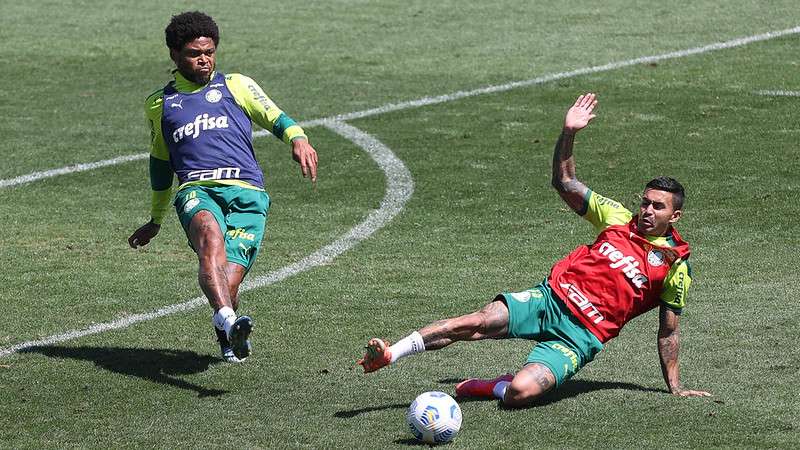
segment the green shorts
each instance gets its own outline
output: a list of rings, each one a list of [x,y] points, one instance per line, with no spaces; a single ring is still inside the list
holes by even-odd
[[[557,385],[561,384],[594,358],[603,348],[602,344],[569,310],[562,300],[556,298],[546,280],[540,284],[523,292],[501,294],[509,310],[508,337],[529,339],[539,341],[529,355],[526,363],[539,363],[548,367],[555,376]]]
[[[195,214],[205,210],[213,214],[223,234],[228,262],[239,264],[249,271],[253,264],[258,253],[265,230],[270,200],[266,192],[260,190],[244,188],[239,186],[188,186],[177,192],[174,203],[178,217],[188,237],[190,223]]]

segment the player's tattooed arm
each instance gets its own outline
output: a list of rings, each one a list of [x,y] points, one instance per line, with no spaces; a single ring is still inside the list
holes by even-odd
[[[660,310],[658,338],[658,350],[660,359],[662,374],[669,390],[673,393],[682,389],[680,384],[678,356],[679,354],[679,335],[678,324],[679,316],[667,308],[662,306]]]
[[[585,127],[595,116],[593,112],[597,102],[595,94],[580,95],[566,115],[564,126],[554,149],[551,184],[570,208],[579,213],[583,211],[585,197],[588,192],[588,187],[576,178],[576,166],[573,154],[574,137],[577,132]]]
[[[572,152],[574,139],[574,135],[563,130],[555,146],[553,161],[553,170],[551,182],[552,186],[557,190],[560,196],[572,210],[579,212],[583,210],[584,200],[588,191],[588,187],[576,178],[575,161]]]
[[[675,395],[684,396],[712,396],[708,392],[684,389],[680,381],[680,371],[678,358],[679,352],[680,342],[678,325],[680,316],[667,307],[661,306],[659,315],[658,350],[660,359],[662,374],[670,392]]]

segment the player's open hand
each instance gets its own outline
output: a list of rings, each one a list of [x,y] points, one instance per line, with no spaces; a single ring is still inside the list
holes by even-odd
[[[587,93],[587,94],[579,96],[572,107],[568,111],[566,115],[564,127],[565,131],[574,133],[587,126],[590,121],[597,116],[593,112],[598,103],[595,93]]]
[[[152,238],[156,236],[160,230],[160,225],[150,221],[137,229],[128,239],[128,242],[131,248],[137,248],[148,244]]]
[[[317,177],[317,171],[318,157],[315,150],[306,139],[296,139],[292,141],[292,155],[294,160],[300,164],[301,170],[303,177],[310,177],[312,182],[315,182]]]

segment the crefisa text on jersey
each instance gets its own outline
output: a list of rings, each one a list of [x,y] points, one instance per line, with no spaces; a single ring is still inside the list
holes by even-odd
[[[206,113],[196,116],[193,122],[190,122],[178,127],[173,133],[173,139],[175,143],[179,142],[185,137],[191,137],[195,139],[200,135],[201,131],[211,130],[217,128],[228,128],[228,117],[223,115],[218,117],[210,116]]]
[[[607,257],[612,262],[608,266],[614,269],[620,269],[626,276],[637,288],[642,288],[648,280],[637,267],[641,264],[632,256],[626,256],[609,242],[603,242],[598,249],[599,253]]]

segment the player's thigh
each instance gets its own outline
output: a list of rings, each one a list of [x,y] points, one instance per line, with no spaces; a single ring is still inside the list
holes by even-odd
[[[222,208],[215,199],[205,188],[198,186],[181,189],[176,195],[174,203],[177,215],[191,246],[197,252],[198,246],[205,245],[209,240],[215,243],[222,242],[222,235],[225,225],[225,217]]]
[[[269,196],[263,191],[235,187],[229,190],[229,196],[225,198],[227,205],[225,220],[225,243],[228,262],[240,265],[245,268],[245,274],[252,267],[259,252],[265,232],[270,202]]]
[[[567,343],[557,339],[546,341],[541,341],[536,344],[526,360],[526,368],[533,365],[540,365],[546,367],[553,376],[553,380],[556,386],[563,384],[566,380],[573,376],[585,363],[579,355],[579,351]]]
[[[472,314],[471,320],[477,324],[477,331],[473,337],[475,339],[488,339],[505,338],[508,334],[509,315],[508,308],[504,302],[498,297],[478,311]]]
[[[215,252],[222,252],[224,249],[224,239],[218,223],[213,214],[206,210],[202,210],[193,216],[189,226],[188,237],[192,246],[198,253]]]
[[[496,298],[507,305],[508,313],[508,337],[538,340],[549,325],[548,320],[554,307],[551,303],[552,299],[541,284],[524,291],[501,294]]]

